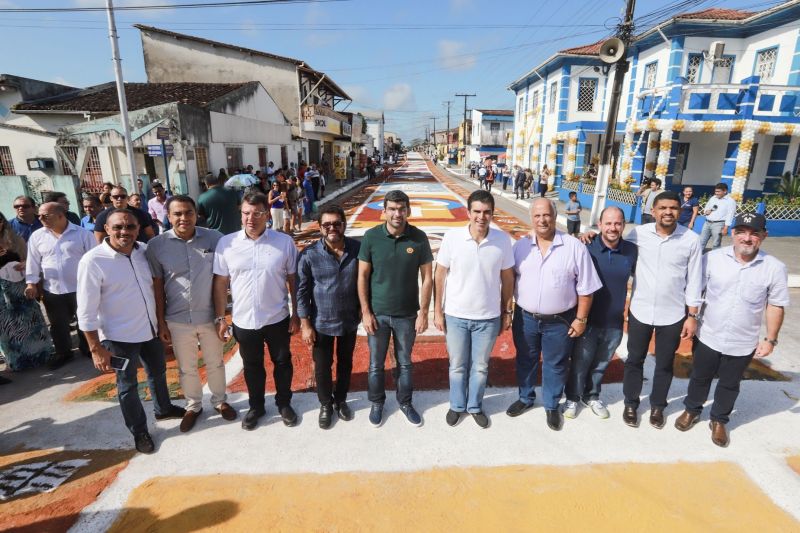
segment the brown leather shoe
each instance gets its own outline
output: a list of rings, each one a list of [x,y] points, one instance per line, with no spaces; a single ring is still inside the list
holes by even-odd
[[[712,442],[716,445],[722,447],[727,447],[730,441],[727,430],[725,424],[716,421],[712,421],[708,424],[711,430],[711,434]]]
[[[221,415],[224,420],[231,421],[236,419],[238,415],[236,411],[227,403],[223,402],[214,409]]]
[[[649,419],[649,423],[654,427],[658,429],[662,429],[665,425],[665,421],[663,412],[663,408],[655,407],[651,409],[651,411]]]
[[[625,406],[623,413],[623,420],[625,424],[631,427],[638,427],[638,416],[636,408],[632,406]]]
[[[700,419],[700,415],[692,413],[687,410],[685,410],[678,418],[675,422],[675,428],[683,432],[687,431],[693,427],[698,423]]]
[[[194,426],[199,416],[202,412],[202,408],[198,411],[193,411],[187,410],[184,415],[180,424],[180,431],[185,433],[191,430]]]

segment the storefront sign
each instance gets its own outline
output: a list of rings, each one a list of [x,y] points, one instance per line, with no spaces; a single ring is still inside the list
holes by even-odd
[[[340,135],[342,130],[342,124],[345,117],[327,107],[318,105],[308,105],[302,107],[303,130],[308,132],[329,133],[335,135]]]

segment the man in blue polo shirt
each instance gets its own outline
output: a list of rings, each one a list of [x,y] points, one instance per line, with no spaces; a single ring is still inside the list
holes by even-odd
[[[601,418],[608,418],[609,414],[604,402],[599,398],[603,376],[611,357],[621,342],[628,282],[635,269],[638,251],[637,246],[622,239],[625,222],[623,211],[616,207],[608,207],[600,213],[600,236],[587,245],[596,270],[603,284],[602,288],[595,292],[586,331],[576,342],[572,356],[570,373],[566,387],[567,400],[564,409],[564,417],[576,418],[579,402],[591,409],[593,413]]]

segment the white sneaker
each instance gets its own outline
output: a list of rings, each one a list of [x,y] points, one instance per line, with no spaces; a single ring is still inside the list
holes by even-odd
[[[576,418],[577,414],[578,407],[578,403],[573,401],[567,400],[564,405],[563,413],[564,417],[572,419]]]
[[[609,418],[610,414],[604,402],[598,399],[599,400],[591,400],[587,403],[585,403],[592,411],[594,414],[600,418],[605,419]]]

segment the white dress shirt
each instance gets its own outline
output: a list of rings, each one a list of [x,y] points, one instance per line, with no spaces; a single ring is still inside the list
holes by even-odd
[[[789,305],[788,274],[786,266],[776,258],[760,251],[751,262],[743,264],[736,260],[732,245],[707,253],[703,259],[704,271],[705,303],[697,334],[700,341],[712,349],[730,356],[747,356],[757,348],[762,320],[766,305],[785,307]]]
[[[26,283],[36,284],[43,278],[44,291],[58,295],[77,292],[77,280],[78,264],[83,255],[96,246],[96,241],[92,232],[69,222],[64,232],[59,237],[47,228],[43,227],[33,232],[28,242],[28,256],[26,266]]]
[[[674,324],[686,316],[685,306],[699,307],[702,303],[702,252],[700,248],[698,235],[684,226],[678,225],[672,234],[666,237],[656,234],[656,223],[648,223],[635,228],[624,238],[638,245],[638,258],[634,277],[630,311],[641,323],[657,326]]]
[[[250,239],[243,230],[222,237],[218,242],[214,258],[214,274],[229,277],[233,303],[232,318],[235,325],[245,329],[256,329],[279,322],[289,316],[287,277],[295,275],[297,251],[293,240],[290,236],[267,228],[257,240]]]
[[[722,198],[718,198],[714,196],[708,200],[704,210],[712,210],[709,214],[705,215],[708,222],[724,222],[725,227],[730,227],[734,218],[737,206],[736,202],[728,194]]]
[[[448,315],[464,319],[475,320],[495,319],[502,314],[501,299],[501,271],[515,267],[511,240],[508,234],[495,228],[490,228],[486,237],[479,243],[472,238],[468,225],[461,228],[454,228],[444,235],[436,260],[438,264],[448,269],[444,292],[444,312]]]
[[[107,237],[102,243],[84,255],[78,267],[77,316],[80,329],[84,331],[97,331],[101,340],[107,339],[113,341],[135,343],[148,341],[155,337],[157,330],[157,321],[152,276],[145,253],[146,245],[142,243],[137,243],[130,256],[119,253],[110,246]]]

